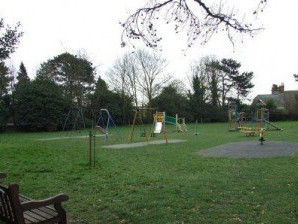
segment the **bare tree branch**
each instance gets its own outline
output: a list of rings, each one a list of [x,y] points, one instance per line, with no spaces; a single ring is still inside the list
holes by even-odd
[[[146,46],[153,48],[157,48],[162,38],[157,35],[156,23],[161,17],[167,24],[171,22],[175,23],[175,32],[178,33],[185,30],[187,37],[188,47],[191,47],[199,38],[201,41],[201,45],[207,43],[214,34],[222,31],[226,33],[232,44],[234,44],[237,35],[248,34],[246,35],[254,36],[262,28],[254,28],[251,23],[246,23],[238,19],[237,18],[233,11],[224,12],[221,5],[214,9],[205,4],[203,0],[150,0],[146,6],[139,9],[128,17],[125,22],[121,23],[123,27],[123,31],[121,36],[122,46],[131,45],[134,47],[133,40],[139,40],[145,43]],[[260,2],[253,14],[258,14],[258,12],[263,10],[263,9],[268,0],[260,0]]]

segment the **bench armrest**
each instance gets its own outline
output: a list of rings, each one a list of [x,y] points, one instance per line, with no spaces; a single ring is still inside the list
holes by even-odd
[[[36,209],[47,206],[52,205],[58,205],[65,201],[66,201],[70,198],[67,195],[63,194],[58,194],[58,195],[42,200],[33,200],[21,203],[21,206],[24,212],[25,211],[35,209]]]
[[[1,179],[6,178],[7,177],[6,173],[0,172],[0,182],[1,184]]]

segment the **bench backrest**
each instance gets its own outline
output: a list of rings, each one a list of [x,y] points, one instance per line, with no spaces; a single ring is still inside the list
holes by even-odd
[[[19,189],[18,185],[14,184],[13,184],[8,187],[7,187],[0,185],[0,220],[2,220],[8,223],[14,224],[17,223],[25,223],[24,219],[22,214],[20,201],[18,196],[19,190]]]

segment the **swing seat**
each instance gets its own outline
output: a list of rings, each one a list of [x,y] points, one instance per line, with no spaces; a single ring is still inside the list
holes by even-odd
[[[104,134],[108,134],[110,133],[106,132],[106,130],[100,126],[96,126],[97,130],[98,128],[99,130],[100,131]]]
[[[150,136],[151,137],[156,137],[156,133],[154,133],[152,132]]]

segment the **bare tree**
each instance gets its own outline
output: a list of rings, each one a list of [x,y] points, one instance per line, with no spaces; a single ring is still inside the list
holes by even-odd
[[[206,57],[202,57],[199,61],[194,61],[190,64],[189,73],[187,78],[191,88],[190,88],[193,93],[194,91],[193,80],[195,76],[199,77],[200,80],[204,86],[208,88],[208,65],[210,64],[211,60],[212,59],[208,56],[204,56]]]
[[[137,67],[135,64],[135,56],[132,54],[126,54],[122,57],[117,59],[113,65],[107,73],[108,79],[109,84],[113,87],[112,88],[123,95],[125,94],[129,95],[133,99],[135,106],[138,106],[138,101],[137,74]]]
[[[135,63],[136,63],[136,58],[133,56],[128,57],[128,54],[127,56],[129,73],[128,71],[127,75],[128,83],[128,87],[130,91],[130,96],[133,98],[135,106],[138,107],[139,98],[138,97],[138,77],[137,79],[138,73],[138,69]]]
[[[121,36],[122,46],[124,47],[128,43],[134,46],[130,40],[135,40],[135,39],[143,41],[148,47],[155,48],[159,46],[158,44],[162,39],[157,33],[156,25],[158,20],[163,19],[166,24],[173,22],[175,25],[175,33],[186,30],[188,46],[189,48],[195,43],[197,39],[201,39],[201,44],[205,44],[215,33],[222,31],[226,33],[230,41],[234,44],[236,35],[246,34],[253,36],[261,28],[254,28],[250,21],[246,23],[243,19],[244,15],[237,15],[240,14],[223,5],[228,4],[221,1],[217,4],[204,0],[148,0],[146,5],[143,7],[138,9],[132,14],[121,24],[123,27],[123,32]],[[251,12],[255,16],[260,12],[262,12],[268,0],[257,0],[259,3],[255,10]]]
[[[158,94],[162,86],[168,82],[171,78],[171,76],[165,74],[165,70],[167,63],[165,59],[155,53],[150,53],[143,50],[139,50],[133,53],[126,54],[122,57],[117,59],[113,65],[107,73],[109,83],[112,88],[117,91],[123,94],[126,94],[133,98],[134,103],[137,108],[141,104],[147,104],[151,106],[151,102],[154,97]]]
[[[165,71],[167,64],[166,60],[159,55],[155,53],[150,53],[144,50],[138,50],[135,54],[136,60],[138,67],[138,71],[139,73],[137,77],[138,83],[140,90],[148,100],[148,106],[151,107],[152,103],[152,99],[161,91],[161,87],[171,80],[171,76],[166,74]]]
[[[17,70],[12,60],[10,60],[12,59],[8,60],[9,76],[9,91],[12,92],[15,90],[16,79],[17,75]]]
[[[128,69],[126,60],[123,58],[118,58],[114,63],[107,73],[108,78],[108,82],[112,88],[116,91],[125,94],[123,93],[127,93],[127,87],[126,89],[127,83],[127,77]]]

